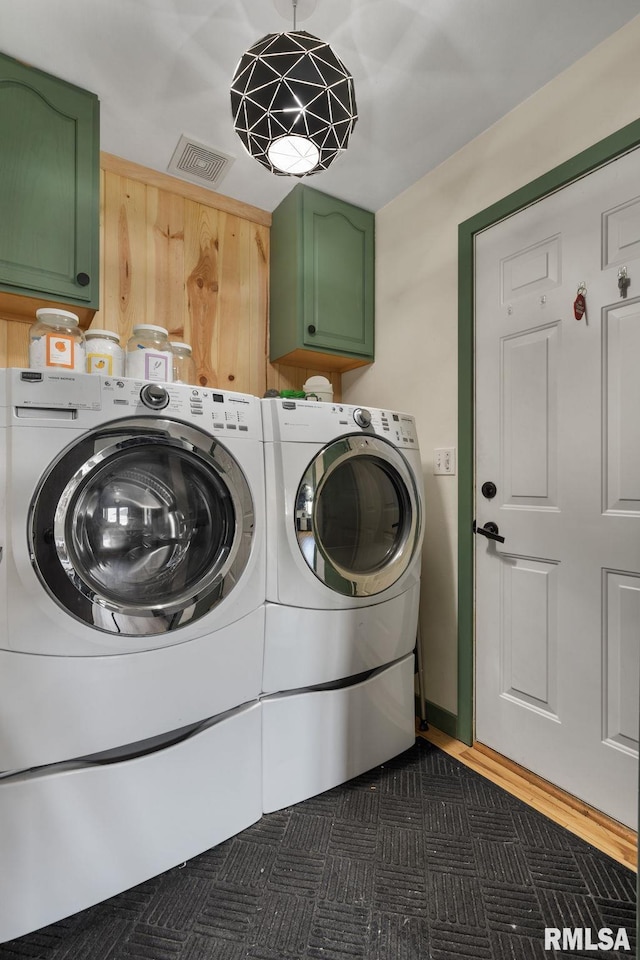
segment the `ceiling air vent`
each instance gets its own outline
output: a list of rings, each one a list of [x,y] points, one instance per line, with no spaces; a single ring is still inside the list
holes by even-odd
[[[171,173],[181,178],[211,189],[217,188],[223,179],[233,163],[235,158],[218,150],[187,137],[183,135],[179,141],[167,169]]]

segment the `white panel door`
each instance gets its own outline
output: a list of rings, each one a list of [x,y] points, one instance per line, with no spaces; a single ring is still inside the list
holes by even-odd
[[[476,739],[620,821],[636,828],[640,650],[640,152],[636,150],[476,236],[476,526],[496,523],[505,543],[476,535]],[[580,284],[586,284],[587,315],[576,321],[572,307]],[[622,298],[617,272],[624,267],[631,281]],[[486,481],[495,483],[497,494],[488,499],[481,490]]]

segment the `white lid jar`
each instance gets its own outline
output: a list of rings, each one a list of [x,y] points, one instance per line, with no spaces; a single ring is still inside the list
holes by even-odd
[[[120,345],[118,334],[110,330],[95,328],[90,328],[85,335],[86,359],[86,372],[110,376],[120,377],[124,376],[124,352]]]
[[[36,322],[30,327],[29,364],[32,369],[60,369],[85,373],[85,344],[84,335],[79,326],[79,319],[77,315],[65,310],[54,308],[41,308],[36,311]]]
[[[323,376],[312,376],[305,381],[303,388],[306,395],[324,402],[332,402],[333,398],[333,387],[331,381],[327,378]]]
[[[167,329],[160,326],[148,324],[140,324],[133,327],[132,335],[127,344],[126,367],[126,376],[137,379],[172,382],[172,354],[169,342]]]
[[[189,384],[195,384],[196,371],[195,367],[195,363],[192,356],[192,349],[190,345],[182,342],[170,342],[173,360],[173,382]]]

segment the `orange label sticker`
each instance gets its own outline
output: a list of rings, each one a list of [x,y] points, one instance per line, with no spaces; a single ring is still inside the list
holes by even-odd
[[[52,366],[73,369],[74,365],[74,352],[75,342],[72,337],[62,336],[58,334],[46,334],[46,341],[47,345],[46,354],[46,367]]]
[[[92,373],[98,373],[106,375],[113,375],[113,359],[109,354],[91,353],[87,353],[87,372]]]

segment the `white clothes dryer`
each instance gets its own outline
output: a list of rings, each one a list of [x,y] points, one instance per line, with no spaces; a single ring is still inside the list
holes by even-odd
[[[0,941],[24,934],[147,879],[235,834],[261,817],[261,716],[265,583],[265,487],[260,400],[247,394],[70,373],[14,369],[0,372],[0,822]]]
[[[344,781],[408,748],[414,741],[413,653],[417,631],[424,507],[421,461],[414,419],[408,414],[336,403],[272,399],[263,401],[267,502],[267,592],[263,686],[263,799],[265,811],[275,810]]]

